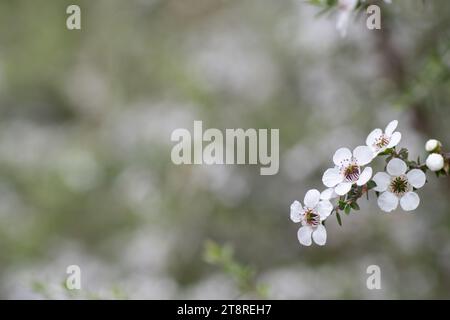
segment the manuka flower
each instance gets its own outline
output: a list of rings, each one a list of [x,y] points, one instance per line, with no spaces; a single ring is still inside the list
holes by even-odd
[[[349,192],[353,184],[357,184],[359,186],[366,184],[370,179],[372,175],[372,168],[367,167],[362,171],[362,167],[370,163],[373,158],[372,150],[366,146],[359,146],[354,149],[353,153],[347,148],[341,148],[336,151],[333,157],[333,161],[336,166],[325,171],[322,178],[324,185],[330,188],[333,188],[337,195],[344,195]]]
[[[395,147],[400,142],[401,138],[401,132],[394,132],[398,124],[398,120],[393,120],[386,127],[384,132],[378,128],[373,130],[368,136],[366,140],[366,144],[371,148],[375,157],[380,153],[386,150],[386,149]]]
[[[304,207],[299,201],[295,201],[291,204],[290,213],[290,217],[293,222],[297,223],[301,222],[301,226],[298,231],[297,235],[299,241],[302,245],[309,246],[312,244],[312,238],[317,245],[325,245],[327,236],[326,230],[322,223],[331,213],[333,209],[332,204],[327,200],[320,200],[321,194],[317,189],[311,189],[306,194],[304,198]]]
[[[413,169],[408,172],[406,163],[400,159],[394,157],[387,165],[387,172],[380,172],[375,175],[373,179],[377,185],[374,189],[375,191],[382,192],[378,198],[378,204],[381,210],[386,212],[390,212],[396,209],[399,203],[403,210],[408,211],[415,210],[418,206],[420,202],[420,199],[416,192],[413,191],[413,188],[418,189],[424,185],[426,181],[426,177],[423,171],[418,169]]]

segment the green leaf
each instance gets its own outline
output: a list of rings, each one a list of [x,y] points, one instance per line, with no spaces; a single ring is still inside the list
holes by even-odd
[[[398,154],[401,159],[406,160],[408,159],[408,155],[409,155],[408,149],[404,148],[402,148],[399,152]]]
[[[350,205],[352,209],[356,210],[360,210],[360,209],[359,205],[355,202],[352,202]]]
[[[376,187],[377,185],[375,181],[371,180],[368,182],[367,183],[367,189],[370,190]]]
[[[347,204],[344,209],[345,214],[349,215],[348,214],[350,213],[351,209],[350,205]]]
[[[338,211],[336,211],[336,215],[337,221],[340,226],[342,226],[342,223],[340,215]]]
[[[340,210],[344,210],[345,206],[346,206],[346,202],[342,200],[340,200],[339,199],[338,206]]]
[[[378,154],[378,156],[393,155],[391,154],[395,151],[394,150],[393,148],[389,148],[384,151]]]
[[[409,168],[417,168],[418,166],[418,164],[414,161],[405,161],[407,164]]]

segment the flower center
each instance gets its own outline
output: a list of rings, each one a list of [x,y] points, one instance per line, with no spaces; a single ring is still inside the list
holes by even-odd
[[[407,177],[404,175],[396,177],[394,177],[391,181],[389,187],[389,191],[393,193],[399,197],[403,196],[406,193],[411,190],[411,186],[408,181]]]
[[[343,168],[343,174],[347,182],[355,182],[359,179],[360,175],[360,167],[355,163],[353,163]]]
[[[391,139],[384,134],[383,134],[375,141],[374,146],[377,150],[379,150],[385,147],[389,144],[390,140]]]
[[[305,220],[306,224],[312,227],[317,227],[320,223],[320,217],[318,213],[312,209],[308,208],[306,208],[305,213]]]

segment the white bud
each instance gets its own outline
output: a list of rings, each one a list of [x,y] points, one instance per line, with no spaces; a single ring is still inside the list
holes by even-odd
[[[439,148],[441,147],[441,142],[435,139],[431,139],[427,141],[425,145],[425,148],[427,152],[431,152],[435,151]]]
[[[444,159],[442,155],[437,153],[431,153],[426,160],[426,164],[428,168],[432,171],[438,171],[444,168]]]

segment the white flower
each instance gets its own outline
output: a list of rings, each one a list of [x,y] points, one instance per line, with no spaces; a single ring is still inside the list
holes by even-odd
[[[299,201],[295,201],[291,204],[290,211],[290,217],[292,221],[296,223],[301,222],[302,225],[297,234],[299,242],[303,245],[310,246],[312,243],[311,237],[317,245],[325,245],[327,236],[326,230],[322,223],[331,213],[333,209],[332,204],[327,200],[320,200],[321,193],[315,189],[311,189],[306,194],[304,198],[304,207]]]
[[[427,141],[425,145],[425,148],[427,152],[432,152],[436,151],[442,146],[441,142],[435,139],[431,139]]]
[[[372,150],[366,146],[359,146],[354,149],[353,153],[347,148],[341,148],[336,151],[333,157],[333,161],[336,167],[327,169],[323,175],[322,180],[326,187],[333,188],[337,195],[343,195],[347,194],[355,183],[359,186],[366,184],[370,179],[372,175],[372,168],[367,167],[362,171],[362,166],[366,165],[372,161],[373,157]]]
[[[417,193],[413,192],[413,187],[417,189],[421,188],[426,183],[426,177],[423,171],[417,169],[413,169],[406,173],[407,169],[406,163],[400,159],[394,157],[387,165],[387,173],[383,172],[377,173],[373,178],[373,179],[377,185],[374,189],[375,191],[382,192],[378,199],[378,204],[381,209],[386,212],[390,212],[396,209],[399,202],[403,210],[408,211],[415,210],[421,201]]]
[[[339,32],[342,37],[346,36],[348,26],[351,15],[353,11],[356,7],[358,2],[358,0],[339,0],[338,3],[338,15],[337,19],[336,28]]]
[[[401,138],[401,132],[394,132],[398,124],[398,120],[394,120],[389,123],[385,129],[384,134],[381,129],[378,128],[373,130],[368,136],[366,140],[366,144],[371,148],[375,157],[380,153],[386,150],[386,149],[395,147],[400,142]]]
[[[432,153],[427,157],[426,162],[427,167],[432,171],[440,171],[444,166],[444,159],[442,155],[437,153]]]

